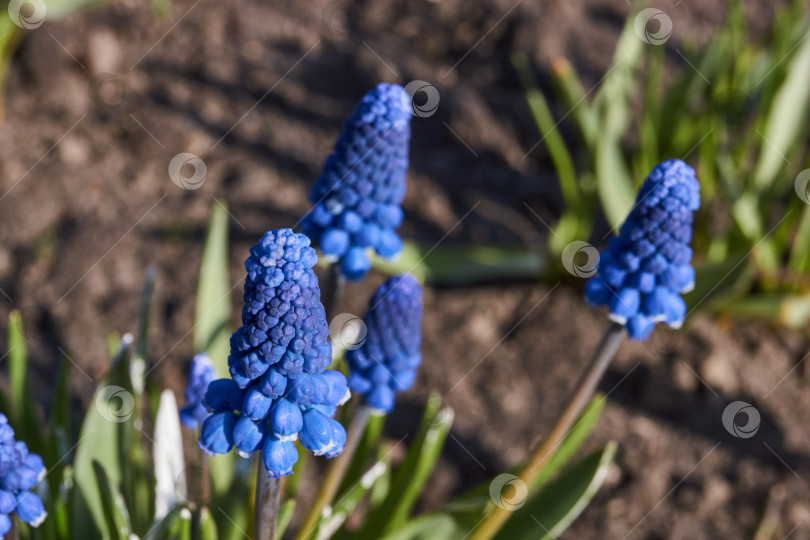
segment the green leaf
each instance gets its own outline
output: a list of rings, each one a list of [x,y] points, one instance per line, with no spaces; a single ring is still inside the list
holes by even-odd
[[[606,400],[604,394],[596,394],[571,428],[541,472],[529,488],[529,494],[533,494],[569,462],[585,442],[595,426],[602,413]],[[489,492],[491,480],[487,481],[466,492],[446,505],[444,509],[454,514],[461,523],[468,523],[472,526],[478,522],[492,504]],[[510,468],[508,473],[516,476],[521,472],[523,465]]]
[[[9,377],[11,396],[11,419],[12,425],[18,433],[18,438],[25,440],[31,450],[38,453],[43,453],[42,436],[42,422],[37,418],[36,407],[28,380],[28,352],[25,340],[22,318],[19,312],[15,310],[9,315],[8,341]]]
[[[212,211],[201,264],[195,308],[195,320],[193,341],[195,352],[207,352],[219,376],[224,378],[228,373],[227,359],[230,347],[231,294],[232,286],[228,277],[228,217],[226,208],[221,204],[214,204]],[[232,484],[236,457],[233,452],[210,460],[210,471],[214,493],[220,495],[226,494]]]
[[[98,461],[93,460],[92,464],[101,497],[102,510],[106,521],[107,529],[110,535],[111,540],[128,540],[131,530],[129,515],[123,498],[118,490],[112,485],[103,468]]]
[[[799,329],[805,328],[810,318],[810,294],[792,294],[788,293],[773,295],[753,295],[742,298],[716,302],[712,308],[734,314],[741,317],[751,317],[764,318],[777,321],[790,328]]]
[[[753,184],[760,192],[771,186],[787,162],[787,156],[802,137],[806,123],[807,104],[810,99],[810,54],[810,29],[807,30],[800,47],[791,59],[786,70],[787,75],[774,97],[773,102],[762,138],[763,142],[758,162],[753,173]]]
[[[389,494],[380,506],[371,514],[358,538],[376,536],[381,531],[390,532],[403,525],[407,519],[435,465],[453,421],[453,413],[451,409],[440,409],[441,399],[434,395],[428,400],[418,436],[409,450],[406,458],[394,473]]]
[[[560,187],[566,206],[566,211],[580,218],[576,223],[582,224],[582,231],[574,230],[564,237],[558,232],[550,238],[552,251],[559,254],[566,245],[578,237],[588,237],[590,225],[587,221],[586,205],[579,187],[578,180],[572,157],[558,129],[559,122],[555,122],[554,118],[525,54],[515,51],[511,57],[513,65],[521,81],[526,99],[538,130],[541,135],[541,140],[545,145],[556,171]]]
[[[590,455],[563,473],[520,508],[516,509],[495,537],[499,540],[543,540],[558,538],[582,512],[590,502],[604,481],[615,455],[616,444],[611,442],[604,448]]]
[[[547,267],[547,261],[544,255],[525,247],[420,245],[410,242],[405,242],[400,256],[393,262],[374,255],[371,256],[373,266],[381,271],[390,275],[405,273],[411,273],[421,282],[427,282],[437,286],[448,285],[470,285],[475,283],[508,279],[535,279],[541,276]]]
[[[277,519],[276,538],[283,538],[286,531],[292,519],[296,505],[295,499],[288,499],[282,503]]]
[[[162,540],[170,538],[171,532],[177,528],[176,523],[183,519],[183,515],[188,515],[189,511],[185,505],[177,505],[168,514],[161,519],[155,521],[143,537],[144,540]]]
[[[102,382],[94,394],[81,428],[74,461],[75,486],[71,493],[71,538],[90,538],[109,537],[112,533],[108,529],[103,510],[102,497],[95,480],[94,461],[104,469],[110,485],[118,486],[122,479],[122,455],[121,440],[123,431],[131,428],[131,415],[134,408],[134,399],[129,367],[130,347],[134,339],[128,334],[123,337],[108,377]]]
[[[433,540],[439,538],[447,540],[463,539],[471,530],[462,526],[455,520],[453,516],[443,513],[422,516],[409,522],[403,527],[397,531],[384,536],[381,540]]]
[[[199,534],[196,536],[201,540],[218,540],[218,534],[216,524],[208,508],[208,507],[203,506],[200,511],[199,522]],[[278,538],[283,538],[283,532],[279,531]]]
[[[228,372],[227,360],[229,352],[231,309],[231,293],[232,287],[228,277],[228,241],[227,210],[220,203],[213,206],[200,269],[195,311],[195,321],[193,341],[195,352],[207,352],[220,377],[225,376]]]
[[[359,481],[353,484],[346,493],[337,498],[334,507],[325,509],[322,517],[317,526],[316,538],[331,538],[339,529],[361,501],[377,482],[381,478],[388,472],[390,464],[387,460],[383,459],[374,464],[371,468],[362,475]]]
[[[751,243],[753,247],[753,255],[756,263],[765,270],[773,270],[779,268],[779,257],[771,236],[766,236],[758,206],[758,200],[757,195],[749,191],[740,196],[732,207],[732,212],[738,226],[745,236]]]
[[[187,495],[182,437],[178,410],[173,391],[166,389],[161,395],[154,431],[153,455],[155,483],[155,518],[160,518],[167,514],[171,508],[187,500]]]

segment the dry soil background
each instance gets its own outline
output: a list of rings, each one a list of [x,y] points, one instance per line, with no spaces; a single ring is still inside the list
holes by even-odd
[[[525,51],[542,75],[553,57],[569,57],[590,87],[603,76],[629,5],[624,1],[363,1],[355,3],[180,0],[171,3],[170,16],[155,19],[147,3],[125,0],[48,23],[26,35],[12,63],[5,91],[5,118],[0,135],[0,317],[20,308],[27,326],[39,399],[47,408],[53,367],[64,348],[80,367],[71,383],[85,401],[107,368],[105,333],[133,329],[144,270],[154,262],[158,279],[150,355],[161,381],[179,391],[190,354],[194,293],[207,217],[213,204],[227,203],[231,214],[231,273],[237,305],[246,250],[266,229],[293,225],[307,208],[306,195],[345,118],[359,97],[378,81],[428,80],[442,96],[436,115],[413,119],[412,162],[402,235],[427,243],[497,242],[534,245],[547,231],[533,213],[549,222],[560,208],[555,180],[542,146],[522,157],[539,140],[508,59],[513,50]],[[780,486],[783,534],[810,539],[810,436],[806,427],[810,397],[803,361],[809,345],[803,336],[747,323],[723,324],[698,315],[681,334],[659,329],[651,344],[624,344],[601,389],[610,394],[604,416],[588,444],[591,449],[615,439],[620,443],[617,464],[600,494],[565,538],[750,538],[773,486]],[[420,506],[426,509],[520,461],[546,430],[606,325],[604,314],[584,307],[577,281],[556,286],[530,283],[494,284],[462,289],[425,290],[424,361],[416,389],[402,397],[386,428],[393,438],[411,434],[428,392],[440,391],[457,413],[451,437]],[[674,30],[666,52],[673,63],[684,36],[704,40],[723,21],[724,3],[684,1],[654,4],[672,17]],[[761,412],[761,427],[752,439],[733,438],[721,425],[722,410],[735,399],[751,403]],[[200,190],[183,190],[169,180],[167,164],[179,152],[197,153],[207,164],[207,176]],[[754,32],[765,32],[774,8],[765,1],[749,1],[744,4]],[[366,298],[383,277],[375,274],[368,284],[353,287],[341,310],[362,314]],[[123,96],[95,92],[102,73],[114,74]]]

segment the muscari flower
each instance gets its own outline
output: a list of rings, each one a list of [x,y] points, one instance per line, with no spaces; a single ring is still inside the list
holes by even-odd
[[[314,206],[301,222],[302,229],[328,258],[339,259],[341,272],[348,280],[361,280],[372,266],[365,250],[372,248],[382,257],[389,258],[398,255],[402,248],[402,241],[395,230],[401,223],[403,218],[401,203],[405,194],[411,111],[408,107],[411,101],[401,85],[382,83],[365,95],[344,125],[332,153],[326,160],[322,173],[315,182],[310,194],[310,201]]]
[[[331,459],[342,452],[346,435],[343,427],[332,418],[336,410],[350,395],[345,377],[340,372],[324,369],[331,363],[331,344],[327,341],[328,329],[317,278],[312,268],[317,262],[317,256],[307,237],[287,229],[268,231],[252,249],[245,265],[247,271],[241,327],[231,336],[231,353],[228,360],[231,378],[211,381],[203,401],[212,414],[203,423],[198,445],[209,454],[225,454],[234,447],[243,458],[260,449],[268,475],[272,477],[288,476],[299,456],[293,442],[300,437],[303,447]]]
[[[29,453],[25,443],[15,440],[14,431],[9,424],[5,415],[0,414],[0,535],[5,535],[11,528],[10,514],[16,511],[18,518],[22,521],[36,527],[42,523],[47,515],[42,502],[38,495],[30,491],[40,481],[44,478],[46,471],[41,457],[33,453]]]
[[[367,331],[366,338],[360,347],[347,350],[346,357],[350,368],[349,385],[352,391],[363,394],[368,405],[373,409],[386,413],[393,409],[395,399],[393,394],[409,389],[415,381],[417,369],[421,361],[420,347],[421,341],[422,291],[416,279],[408,273],[391,278],[379,287],[369,302],[369,309],[364,318]]]
[[[181,423],[190,429],[195,429],[208,417],[209,413],[203,403],[204,396],[210,382],[216,378],[216,371],[209,358],[205,353],[196,354],[192,359],[188,382],[185,392],[186,405],[179,411]]]
[[[657,322],[662,322],[674,328],[680,328],[686,313],[686,305],[680,295],[694,289],[695,272],[690,263],[692,254],[689,244],[692,234],[693,212],[700,207],[699,185],[693,169],[681,160],[668,160],[655,167],[640,190],[635,204],[617,236],[610,239],[607,249],[601,252],[597,273],[587,282],[585,294],[587,303],[596,306],[609,306],[610,319],[625,326],[631,339],[646,340]]]

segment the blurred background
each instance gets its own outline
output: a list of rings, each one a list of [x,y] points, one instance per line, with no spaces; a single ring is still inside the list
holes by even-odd
[[[109,365],[106,336],[134,328],[146,268],[155,264],[157,279],[149,357],[160,384],[182,391],[192,348],[194,298],[206,227],[213,207],[228,207],[233,310],[238,315],[247,249],[268,229],[293,226],[310,207],[306,196],[348,113],[376,82],[418,83],[423,113],[412,119],[411,163],[401,236],[409,242],[400,262],[379,268],[361,285],[350,285],[338,311],[362,316],[371,293],[389,271],[411,271],[426,281],[423,362],[416,388],[402,397],[385,430],[396,440],[414,433],[425,397],[434,390],[456,411],[456,422],[420,506],[427,509],[519,462],[545,433],[607,325],[605,313],[585,307],[581,292],[595,253],[632,206],[635,191],[655,162],[680,157],[696,168],[704,200],[693,242],[698,278],[685,330],[658,329],[646,344],[625,342],[601,387],[608,405],[585,450],[618,440],[618,457],[605,485],[565,538],[754,538],[810,538],[810,376],[806,327],[810,309],[810,230],[807,108],[810,91],[810,27],[807,2],[707,2],[680,0],[640,6],[621,0],[537,0],[332,2],[175,0],[11,2],[0,32],[3,120],[0,130],[0,320],[20,309],[27,333],[35,388],[50,388],[54,365],[63,354],[74,362],[72,388],[87,399]],[[738,400],[756,408],[759,430],[741,435],[723,425],[723,410]],[[35,396],[47,408],[51,398],[44,390]]]

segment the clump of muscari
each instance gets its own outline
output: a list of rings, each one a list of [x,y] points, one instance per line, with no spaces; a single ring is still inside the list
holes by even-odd
[[[216,371],[209,358],[205,353],[201,353],[194,356],[191,363],[191,367],[188,380],[188,384],[184,392],[185,393],[186,405],[179,411],[181,423],[190,429],[196,429],[210,414],[203,403],[204,396],[210,382],[216,378]]]
[[[293,442],[300,437],[301,445],[317,454],[330,458],[339,455],[344,448],[346,435],[344,428],[332,418],[338,406],[350,397],[347,382],[340,372],[325,369],[331,363],[331,344],[327,341],[328,329],[317,278],[312,268],[317,262],[317,256],[307,237],[285,228],[267,232],[251,250],[245,265],[247,271],[241,327],[231,336],[231,353],[228,360],[231,378],[211,381],[203,401],[212,413],[203,423],[199,446],[209,454],[227,454],[234,446],[243,458],[261,449],[264,465],[270,477],[288,476],[299,456]]]
[[[592,306],[609,306],[610,319],[625,326],[631,339],[647,340],[656,323],[661,322],[675,328],[680,327],[686,314],[686,305],[680,294],[690,291],[694,286],[695,272],[690,263],[692,255],[689,245],[692,235],[693,212],[700,207],[699,185],[693,169],[681,160],[673,159],[657,165],[643,184],[633,208],[616,237],[610,239],[607,249],[601,252],[598,270],[586,285],[586,299]]]
[[[322,173],[315,182],[310,194],[310,201],[314,206],[301,222],[302,229],[327,257],[338,259],[341,272],[348,280],[361,280],[372,266],[365,250],[374,249],[378,255],[387,258],[395,257],[402,250],[402,241],[395,230],[401,224],[403,217],[401,205],[405,192],[410,133],[411,99],[400,85],[381,83],[368,92],[345,123],[332,153],[326,160]]]
[[[416,279],[408,273],[391,278],[379,287],[369,302],[369,309],[363,319],[367,330],[366,338],[360,347],[350,349],[345,353],[350,369],[349,386],[353,392],[364,395],[367,404],[373,409],[387,413],[394,408],[395,393],[409,389],[414,383],[421,359],[420,346],[421,342],[422,290]]]
[[[12,526],[10,515],[15,512],[20,520],[36,527],[44,521],[47,515],[42,502],[38,495],[31,491],[39,481],[45,477],[46,472],[41,456],[29,452],[24,442],[16,441],[13,428],[9,424],[5,415],[0,414],[0,536],[8,533]]]

